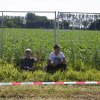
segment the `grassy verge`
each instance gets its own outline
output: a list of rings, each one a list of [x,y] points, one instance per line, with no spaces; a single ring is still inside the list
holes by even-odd
[[[38,100],[99,100],[100,98],[100,86],[90,85],[86,86],[86,85],[77,86],[79,85],[44,85],[38,86],[40,85],[35,85],[33,86],[12,86],[0,87],[0,99],[3,100],[1,99],[8,100],[35,100],[33,99]]]
[[[100,81],[100,71],[93,68],[89,68],[86,70],[78,71],[74,69],[70,66],[68,66],[68,70],[64,71],[65,72],[57,71],[57,72],[53,74],[49,73],[47,73],[43,70],[40,70],[40,69],[33,72],[25,71],[18,70],[18,69],[13,66],[13,65],[2,62],[1,61],[0,68],[0,81],[3,82],[7,82],[20,81],[18,82],[27,81],[33,82],[42,81],[40,82],[47,81]]]

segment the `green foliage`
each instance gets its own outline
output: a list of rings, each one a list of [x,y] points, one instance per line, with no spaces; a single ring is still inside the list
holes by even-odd
[[[1,52],[3,58],[1,62],[0,63],[0,81],[45,81],[55,81],[62,80],[60,81],[71,80],[100,80],[99,74],[100,66],[100,35],[99,31],[82,31],[76,30],[77,31],[68,30],[70,31],[64,30],[60,30],[58,36],[59,34],[59,41],[58,41],[62,48],[62,50],[64,53],[67,59],[68,65],[68,71],[65,71],[65,73],[63,73],[59,71],[52,75],[44,72],[44,68],[46,65],[46,61],[49,55],[49,53],[53,50],[54,40],[53,36],[54,38],[53,30],[33,29],[15,29],[11,28],[13,29],[5,29],[3,30],[2,39],[3,40],[2,42],[3,52],[0,51],[0,54]],[[35,58],[36,56],[36,51],[39,51],[40,55],[40,58],[41,62],[35,65],[35,72],[31,72],[19,71],[17,68],[18,65],[21,57],[24,56],[24,51],[27,47],[28,48],[32,49],[32,54]],[[12,65],[10,65],[6,63],[10,63]],[[93,72],[92,68],[93,69],[96,70]],[[12,66],[15,65],[16,67]],[[0,33],[1,35],[1,30]]]
[[[91,30],[100,30],[100,19],[99,19],[95,21],[91,23],[91,24],[88,29]]]
[[[54,40],[53,36],[54,38],[53,30],[31,29],[4,29],[3,36],[3,51],[2,56],[3,54],[3,59],[11,63],[12,62],[17,63],[17,65],[18,65],[20,58],[24,55],[24,51],[27,47],[28,48],[32,49],[32,53],[35,57],[37,49],[40,53],[40,57],[41,61],[46,61],[46,58],[47,60],[49,53],[53,50]],[[60,30],[59,35],[59,42],[65,55],[68,60],[68,61],[73,67],[77,67],[77,62],[78,64],[79,62],[78,66],[84,65],[85,66],[87,65],[97,67],[95,68],[99,69],[100,63],[100,37],[99,31],[68,31]]]
[[[63,71],[65,72],[57,71],[57,72],[53,74],[47,73],[45,71],[39,70],[33,72],[25,71],[21,71],[14,67],[13,65],[9,64],[8,64],[4,61],[0,61],[0,82],[4,82],[2,81],[6,82],[17,81],[23,82],[21,81],[31,82],[35,82],[42,81],[40,82],[47,81],[52,81],[50,82],[55,81],[99,81],[100,79],[100,72],[95,69],[87,68],[87,70],[83,71],[78,71],[74,70],[70,65],[68,69],[69,70]]]

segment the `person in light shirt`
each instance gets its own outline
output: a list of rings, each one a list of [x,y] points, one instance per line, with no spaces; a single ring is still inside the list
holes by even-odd
[[[62,51],[61,53],[60,46],[59,45],[55,45],[54,47],[54,51],[50,53],[47,63],[46,71],[49,72],[54,72],[58,70],[64,71],[64,69],[65,71],[67,66],[65,56],[63,53]]]

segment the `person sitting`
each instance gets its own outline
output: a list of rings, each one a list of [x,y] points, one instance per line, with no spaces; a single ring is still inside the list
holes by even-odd
[[[25,57],[22,57],[20,63],[20,68],[23,70],[27,70],[32,71],[33,70],[33,66],[35,62],[36,64],[39,60],[39,56],[38,58],[39,55],[37,51],[37,59],[33,57],[31,57],[31,49],[26,49],[25,52]]]
[[[54,51],[50,53],[49,58],[47,62],[47,64],[46,71],[49,72],[54,72],[58,70],[64,71],[65,69],[66,71],[67,63],[66,65],[66,60],[64,55],[62,51],[61,53],[60,46],[59,45],[55,45],[54,47]]]

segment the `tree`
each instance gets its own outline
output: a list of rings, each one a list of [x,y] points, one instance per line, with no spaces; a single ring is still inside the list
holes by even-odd
[[[90,30],[100,30],[100,19],[97,20],[92,23],[91,24],[89,27]]]
[[[26,18],[26,27],[29,28],[50,28],[51,24],[50,26],[50,20],[46,19],[48,18],[44,16],[38,16],[32,13],[27,13],[25,20]]]
[[[24,26],[24,17],[16,16],[18,17],[13,17],[13,19],[12,19],[17,28],[23,28]]]
[[[0,16],[0,29],[2,26],[2,16]]]
[[[65,20],[64,19],[61,23],[61,29],[69,29],[69,23]]]
[[[24,17],[16,16],[4,16],[4,27],[15,28],[23,28],[24,26]]]
[[[4,16],[4,22],[3,20],[4,24],[4,27],[13,28],[25,28],[23,27],[28,28],[46,28],[47,29],[54,28],[54,20],[50,20],[46,18],[48,17],[42,16],[38,16],[32,13],[28,13],[27,12],[26,17],[18,16]],[[2,24],[2,16],[0,16],[0,28]]]
[[[82,22],[82,26],[83,25],[85,29],[87,28],[89,23],[88,24],[88,20],[87,22],[86,20]]]

